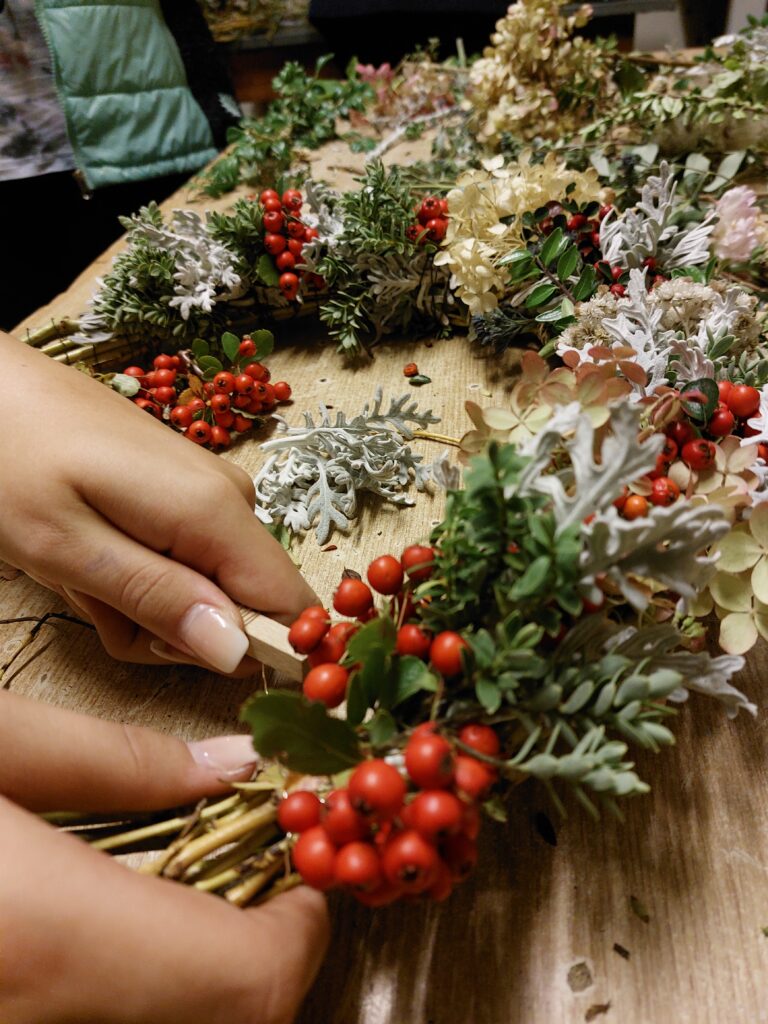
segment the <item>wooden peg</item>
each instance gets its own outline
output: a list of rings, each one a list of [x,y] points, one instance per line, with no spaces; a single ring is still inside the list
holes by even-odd
[[[239,609],[243,620],[245,632],[250,641],[249,654],[253,657],[282,675],[294,681],[302,681],[309,667],[306,657],[295,652],[288,642],[288,628],[272,619],[240,605]]]

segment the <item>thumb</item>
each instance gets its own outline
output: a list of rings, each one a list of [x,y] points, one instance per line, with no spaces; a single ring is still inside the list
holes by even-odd
[[[249,735],[237,735],[187,743],[147,728],[108,722],[0,691],[0,794],[32,810],[123,811],[147,811],[193,802],[204,796],[226,791],[230,782],[249,777],[258,759]]]

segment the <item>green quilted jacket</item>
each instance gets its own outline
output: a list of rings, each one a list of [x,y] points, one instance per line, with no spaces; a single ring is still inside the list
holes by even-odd
[[[192,173],[216,155],[210,126],[188,86],[185,69],[175,41],[163,19],[158,0],[34,0],[37,16],[51,53],[57,91],[64,110],[70,140],[78,166],[89,189],[177,173]]]

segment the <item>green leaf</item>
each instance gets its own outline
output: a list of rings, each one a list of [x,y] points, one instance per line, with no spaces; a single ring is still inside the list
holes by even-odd
[[[563,229],[557,226],[551,233],[542,247],[540,253],[540,258],[544,265],[548,266],[562,254],[569,245],[569,240],[564,234]]]
[[[199,359],[204,356],[208,355],[210,350],[207,341],[201,338],[196,338],[192,343],[191,348],[193,353],[197,359]]]
[[[420,691],[436,692],[438,684],[437,679],[422,660],[414,656],[405,655],[397,658],[395,691],[391,706],[395,707]]]
[[[417,374],[409,378],[409,383],[411,386],[418,387],[423,386],[432,382],[431,378],[423,374]]]
[[[251,338],[257,348],[253,357],[257,361],[262,360],[272,352],[274,348],[274,337],[271,331],[265,329],[261,329],[251,333]]]
[[[263,284],[269,287],[277,287],[279,282],[279,274],[270,255],[264,252],[258,259],[255,270],[258,278]]]
[[[688,382],[680,391],[683,408],[689,416],[700,421],[708,421],[711,417],[719,402],[719,393],[717,385],[712,379],[705,378]],[[686,400],[685,394],[692,391],[699,391],[706,396],[706,402]]]
[[[135,377],[120,373],[114,374],[109,382],[112,388],[120,394],[126,397],[132,397],[136,395],[140,389],[140,381]]]
[[[574,271],[579,261],[579,254],[576,246],[569,246],[561,255],[558,261],[556,273],[559,279],[565,283]]]
[[[537,592],[547,580],[551,569],[551,560],[549,556],[542,555],[535,559],[529,566],[521,578],[517,580],[510,591],[510,596],[515,600],[531,596]]]
[[[251,727],[255,750],[264,757],[277,759],[291,770],[319,775],[330,774],[352,767],[362,759],[356,734],[347,722],[330,716],[322,704],[308,702],[298,694],[274,691],[267,693],[259,693],[244,706],[240,718]]]
[[[490,714],[494,714],[499,708],[502,701],[502,694],[500,688],[492,681],[486,678],[481,678],[477,680],[475,689],[478,700],[484,708]]]
[[[544,282],[533,288],[524,305],[528,308],[532,308],[543,304],[557,292],[557,286]]]
[[[221,338],[221,343],[223,351],[231,363],[234,363],[238,357],[240,341],[236,335],[231,332],[225,332]]]
[[[616,81],[623,96],[629,96],[644,90],[646,86],[646,78],[642,71],[635,65],[627,61],[621,61],[614,75]]]
[[[383,709],[378,709],[367,726],[370,740],[374,746],[382,746],[388,743],[397,730],[397,726],[395,720],[389,712]]]
[[[394,621],[388,616],[381,616],[364,625],[350,640],[344,660],[344,664],[359,664],[360,668],[354,672],[355,686],[361,687],[366,709],[378,703],[384,707],[391,707],[396,690],[396,683],[393,677],[391,658],[396,643],[396,627]]]
[[[578,302],[584,301],[592,295],[597,285],[597,277],[594,268],[590,265],[586,265],[578,281],[572,290],[573,299]]]
[[[521,263],[528,264],[532,263],[533,258],[531,253],[526,248],[520,248],[509,253],[500,258],[498,262],[498,266],[514,266]]]
[[[198,359],[198,361],[200,368],[207,372],[213,369],[214,375],[219,372],[224,368],[221,362],[217,357],[206,355]]]

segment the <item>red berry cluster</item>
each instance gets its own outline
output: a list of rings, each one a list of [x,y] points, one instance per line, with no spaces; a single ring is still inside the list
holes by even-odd
[[[212,380],[203,382],[193,371],[187,354],[159,355],[153,361],[153,369],[148,372],[138,366],[128,366],[122,374],[138,379],[140,386],[138,396],[133,398],[134,403],[156,418],[167,421],[195,443],[213,448],[227,448],[231,443],[233,434],[245,433],[252,428],[254,417],[271,412],[278,402],[288,402],[291,396],[291,386],[285,381],[270,384],[270,372],[266,366],[252,359],[256,351],[256,344],[246,335],[240,344],[237,357],[230,371],[223,370],[215,375]]]
[[[407,228],[406,235],[413,242],[422,245],[428,241],[438,245],[445,237],[448,225],[448,203],[446,199],[431,195],[424,198],[420,205],[415,208],[416,222]]]
[[[279,288],[286,299],[293,301],[298,295],[302,271],[298,269],[304,244],[318,237],[317,229],[304,224],[300,217],[303,201],[301,191],[289,188],[281,196],[273,189],[265,189],[258,198],[263,211],[262,222],[264,233],[263,242],[265,250],[273,257],[276,269],[279,273]],[[325,282],[313,273],[311,282],[320,288]]]
[[[335,790],[323,802],[310,792],[296,792],[286,797],[278,808],[278,823],[287,832],[299,834],[293,850],[293,863],[306,883],[323,891],[334,886],[346,887],[366,906],[383,906],[402,896],[424,896],[439,901],[448,898],[454,885],[469,875],[477,860],[476,840],[480,822],[478,801],[484,798],[497,778],[496,769],[474,756],[457,752],[455,743],[439,733],[434,723],[425,723],[414,730],[404,750],[405,775],[383,758],[366,760],[353,771],[347,787]],[[498,757],[501,744],[495,731],[485,724],[469,723],[458,732],[459,744],[491,758]]]
[[[664,446],[656,461],[656,466],[648,476],[651,482],[651,492],[647,498],[642,495],[630,493],[627,487],[614,503],[623,517],[631,520],[647,515],[650,505],[669,506],[678,500],[681,492],[677,483],[668,476],[672,463],[679,458],[692,471],[705,472],[715,465],[718,440],[728,436],[750,437],[755,432],[746,421],[757,414],[760,406],[760,392],[750,385],[734,383],[726,380],[718,383],[719,403],[704,426],[699,426],[684,411],[665,428]],[[706,396],[699,391],[691,390],[679,396],[689,402],[706,401]],[[761,442],[758,446],[758,456],[768,462],[768,445]]]

